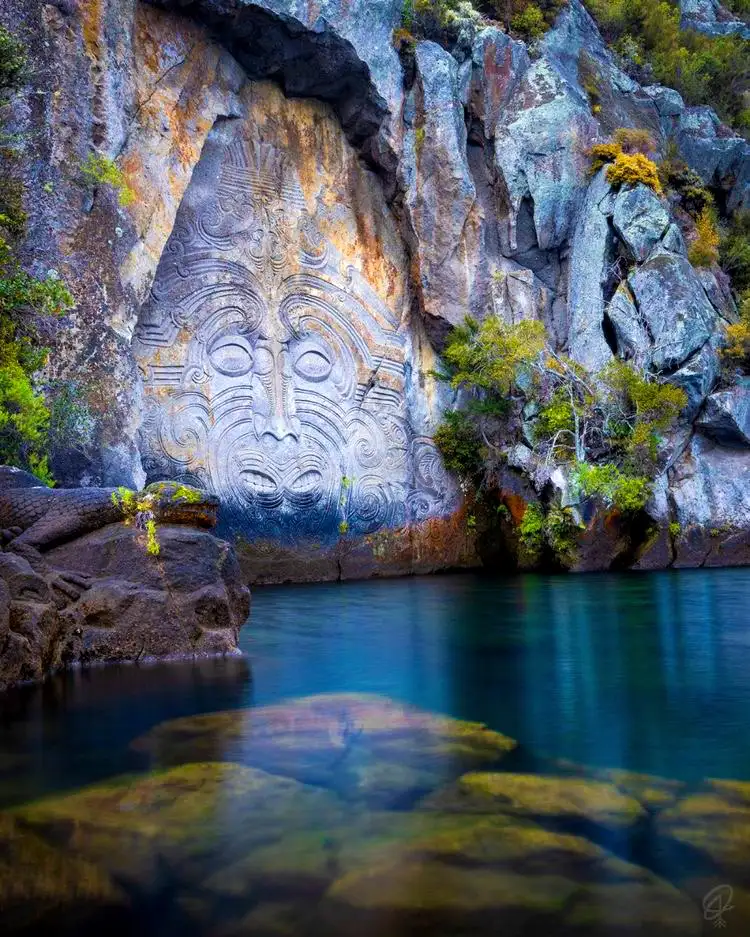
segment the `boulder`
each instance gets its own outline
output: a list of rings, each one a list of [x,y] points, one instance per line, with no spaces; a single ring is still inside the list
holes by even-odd
[[[574,233],[570,258],[569,313],[569,329],[567,341],[570,356],[591,371],[599,371],[612,359],[612,353],[603,331],[604,307],[603,287],[608,275],[608,268],[612,258],[612,237],[610,232],[609,209],[611,201],[611,190],[603,168],[590,185],[583,204]]]
[[[659,252],[628,276],[628,283],[636,304],[652,338],[651,364],[653,368],[659,371],[676,369],[708,341],[716,327],[716,313],[707,298],[700,280],[687,259],[670,253]]]
[[[458,66],[455,59],[435,42],[420,42],[415,51],[416,74],[414,127],[411,134],[414,156],[413,169],[406,201],[413,230],[423,308],[428,328],[438,328],[437,341],[448,325],[460,325],[470,308],[476,264],[471,260],[477,249],[478,224],[475,185],[467,162],[466,129],[458,89]]]
[[[748,565],[750,561],[750,461],[745,448],[724,448],[701,434],[695,433],[688,448],[670,472],[671,498],[681,533],[676,545],[675,567]]]
[[[123,509],[114,505],[108,491],[100,489],[53,489],[25,487],[0,490],[0,518],[11,524],[9,545],[0,554],[0,633],[4,641],[0,662],[0,690],[26,680],[39,680],[59,667],[79,664],[238,653],[238,633],[249,615],[249,591],[243,582],[234,549],[205,530],[186,526],[215,524],[215,499],[183,486],[163,482],[134,497],[147,497],[154,511],[173,523],[159,524],[150,550],[146,531],[126,522],[110,523]]]
[[[496,764],[515,748],[516,742],[482,725],[458,721],[381,697],[365,695],[333,694],[304,698],[273,706],[178,719],[159,726],[133,744],[136,751],[148,753],[157,765],[171,765],[214,757],[218,747],[230,761],[241,758],[243,762],[308,783],[329,785],[349,800],[380,806],[405,803],[444,783],[446,777],[470,768]]]
[[[473,772],[463,776],[453,785],[432,795],[422,802],[423,809],[464,813],[505,813],[522,818],[566,821],[581,820],[613,829],[627,829],[645,818],[645,812],[638,801],[609,783],[581,778],[516,774],[501,772]]]
[[[670,216],[664,205],[650,188],[642,184],[633,187],[623,189],[615,199],[612,219],[615,230],[626,245],[633,259],[639,263],[644,262],[658,242],[664,237],[670,223]]]
[[[739,384],[727,390],[718,392],[708,397],[704,410],[697,421],[697,425],[703,433],[711,437],[721,444],[732,446],[750,446],[750,384]]]

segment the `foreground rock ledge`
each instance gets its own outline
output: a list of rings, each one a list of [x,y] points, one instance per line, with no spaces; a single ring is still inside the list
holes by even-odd
[[[45,489],[31,476],[0,469],[0,527],[5,545],[0,553],[0,691],[20,682],[38,680],[60,667],[107,662],[125,662],[238,653],[239,631],[249,615],[250,595],[242,580],[233,548],[204,529],[215,523],[215,499],[194,491],[190,501],[174,495],[178,487],[166,485],[165,503],[156,507],[157,524],[158,556],[147,553],[145,533],[119,520],[110,489]]]

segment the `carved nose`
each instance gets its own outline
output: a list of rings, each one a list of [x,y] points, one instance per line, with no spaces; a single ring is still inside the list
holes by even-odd
[[[300,436],[300,427],[299,422],[296,418],[288,419],[282,416],[277,415],[269,418],[259,417],[256,421],[256,432],[260,438],[269,436],[280,442],[290,437],[298,443]]]

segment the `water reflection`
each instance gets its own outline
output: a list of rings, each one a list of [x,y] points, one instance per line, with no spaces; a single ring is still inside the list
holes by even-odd
[[[500,581],[468,576],[258,591],[245,643],[248,659],[77,672],[6,696],[0,712],[0,808],[0,852],[0,933],[112,934],[164,937],[411,935],[687,935],[704,933],[703,896],[721,884],[732,886],[734,903],[724,933],[745,935],[750,927],[750,705],[749,574],[742,570],[638,576],[522,577]]]

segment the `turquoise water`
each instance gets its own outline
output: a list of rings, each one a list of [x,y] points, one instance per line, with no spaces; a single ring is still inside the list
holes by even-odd
[[[639,575],[483,577],[467,575],[256,590],[242,659],[78,671],[6,695],[0,713],[0,900],[0,923],[11,933],[58,933],[188,934],[535,934],[701,933],[716,921],[700,902],[716,886],[734,889],[725,934],[750,925],[750,785],[718,788],[709,779],[750,780],[750,571],[716,570]],[[472,729],[460,746],[434,713],[483,724],[519,743],[510,754]],[[529,844],[539,832],[572,837],[529,859]],[[605,809],[596,806],[603,790],[568,785],[601,783],[622,800]],[[419,871],[419,896],[390,893]],[[604,849],[595,873],[577,852]],[[623,780],[613,769],[658,776],[644,781]],[[481,861],[464,842],[465,836],[482,838]],[[303,698],[334,694],[316,709]],[[236,714],[196,721],[193,717],[222,711]],[[40,798],[51,798],[52,807],[28,807]],[[409,871],[388,880],[400,861]],[[632,863],[624,873],[612,857]]]

